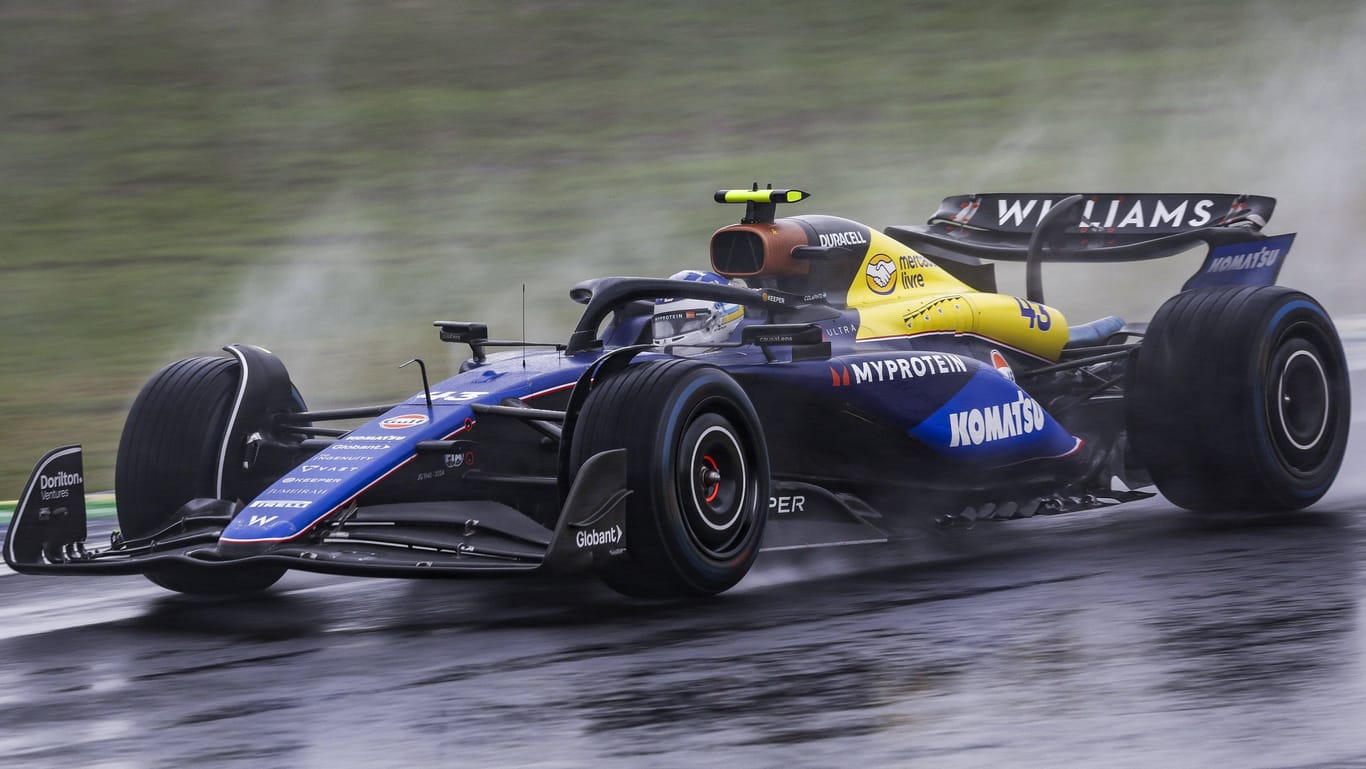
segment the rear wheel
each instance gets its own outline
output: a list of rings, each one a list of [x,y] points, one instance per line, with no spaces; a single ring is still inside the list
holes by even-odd
[[[238,387],[241,367],[236,359],[220,357],[198,357],[178,361],[157,372],[142,389],[129,412],[119,444],[115,475],[116,508],[121,531],[126,540],[149,536],[169,524],[174,514],[189,500],[197,498],[237,499],[255,494],[244,489],[220,488],[219,469],[224,440]],[[183,593],[224,595],[256,592],[268,588],[286,571],[280,567],[205,568],[169,564],[146,574],[148,579],[168,589]]]
[[[571,448],[571,466],[576,468],[595,453],[614,448],[627,448],[627,553],[602,565],[602,577],[613,588],[627,595],[658,598],[717,594],[739,582],[757,557],[767,512],[769,482],[768,457],[757,414],[745,393],[731,377],[714,367],[687,359],[635,365],[600,384],[590,393],[578,418]]]
[[[1309,296],[1282,286],[1204,288],[1179,294],[1164,304],[1155,316],[1139,351],[1129,410],[1129,433],[1136,457],[1148,469],[1159,489],[1175,504],[1194,510],[1290,511],[1312,504],[1326,492],[1339,470],[1345,450],[1350,419],[1350,386],[1341,342],[1325,310]]]

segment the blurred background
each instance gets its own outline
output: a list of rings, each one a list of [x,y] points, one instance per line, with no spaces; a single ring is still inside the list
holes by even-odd
[[[1358,0],[1285,3],[1238,0],[1001,0],[988,3],[873,2],[691,3],[476,1],[233,2],[0,0],[0,499],[13,499],[40,453],[63,442],[85,444],[88,490],[108,489],[122,416],[144,380],[162,364],[238,341],[264,345],[282,356],[311,406],[389,402],[421,388],[405,360],[422,355],[440,379],[466,352],[437,342],[434,319],[483,320],[497,337],[521,336],[534,339],[561,341],[578,308],[566,298],[570,284],[601,274],[660,275],[706,264],[708,235],[741,213],[710,202],[714,189],[769,182],[813,192],[799,212],[841,214],[876,227],[923,222],[949,194],[1008,190],[1254,192],[1281,200],[1269,232],[1301,232],[1280,282],[1309,290],[1341,318],[1365,312],[1362,219],[1365,209],[1366,7]],[[1112,312],[1143,320],[1199,263],[1194,254],[1181,264],[1046,268],[1047,297],[1075,323]],[[1018,274],[1005,270],[1002,290],[1023,291]]]

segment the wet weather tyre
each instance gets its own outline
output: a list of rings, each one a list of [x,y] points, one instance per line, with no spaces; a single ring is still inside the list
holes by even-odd
[[[579,415],[571,445],[571,466],[576,468],[597,452],[617,448],[627,449],[626,555],[603,561],[600,572],[607,585],[626,595],[650,598],[672,598],[717,594],[733,586],[747,573],[758,553],[766,519],[769,488],[768,456],[761,426],[752,403],[734,379],[719,369],[696,361],[681,359],[635,365],[599,384],[589,395]]]
[[[1314,503],[1327,491],[1342,464],[1350,421],[1350,383],[1341,341],[1326,311],[1308,295],[1280,286],[1206,288],[1185,292],[1167,301],[1154,316],[1138,354],[1128,412],[1128,429],[1135,457],[1147,469],[1161,492],[1177,505],[1197,511],[1292,511]]]
[[[197,498],[235,498],[234,489],[218,489],[218,471],[223,442],[238,386],[241,366],[236,359],[221,357],[195,357],[170,364],[152,376],[133,403],[121,434],[115,469],[115,496],[120,531],[126,540],[148,536],[164,528],[185,502]],[[166,565],[146,574],[147,578],[167,589],[190,594],[227,595],[257,592],[272,586],[284,573],[283,567],[199,568],[189,565]]]

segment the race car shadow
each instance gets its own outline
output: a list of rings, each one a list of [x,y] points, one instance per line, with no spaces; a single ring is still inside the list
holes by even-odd
[[[253,596],[225,598],[205,598],[171,594],[155,599],[146,613],[127,622],[126,626],[133,630],[235,638],[248,641],[275,641],[316,635],[328,626],[334,611],[327,600],[283,592],[268,592]]]
[[[1343,519],[1361,511],[1350,511],[1343,507],[1334,506],[1293,512],[1259,513],[1234,512],[1214,513],[1187,513],[1187,525],[1193,530],[1214,532],[1239,530],[1338,527],[1343,526]]]
[[[265,642],[312,637],[328,633],[373,633],[415,636],[450,630],[473,631],[502,628],[565,627],[629,621],[682,610],[697,611],[726,598],[643,601],[620,596],[591,576],[570,579],[448,580],[338,580],[327,585],[324,592],[279,587],[255,596],[211,598],[170,594],[154,598],[143,613],[118,623],[121,628],[139,633],[237,639],[246,642]]]
[[[403,630],[414,631],[453,627],[473,629],[571,627],[631,621],[684,609],[698,610],[725,598],[695,598],[668,600],[638,600],[619,595],[590,574],[572,578],[517,580],[460,584],[438,581],[414,583],[400,600],[400,610],[405,610],[410,619],[403,626]],[[453,593],[459,600],[451,601]]]

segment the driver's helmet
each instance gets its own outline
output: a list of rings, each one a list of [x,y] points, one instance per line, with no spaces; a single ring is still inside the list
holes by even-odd
[[[665,346],[687,346],[708,347],[728,341],[734,329],[744,317],[744,307],[738,304],[686,298],[666,298],[656,300],[652,323],[653,337],[656,343]],[[686,270],[673,274],[670,279],[730,285],[730,281],[717,273],[692,270]]]

